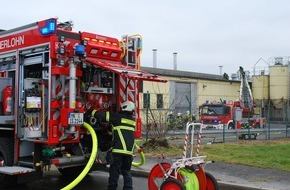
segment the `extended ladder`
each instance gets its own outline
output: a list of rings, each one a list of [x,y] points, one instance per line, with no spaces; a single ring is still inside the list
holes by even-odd
[[[245,73],[242,67],[240,67],[241,80],[240,93],[240,99],[241,107],[244,108],[250,108],[250,110],[252,109],[253,105],[253,98],[250,87],[249,86],[247,79],[245,75]]]
[[[142,37],[139,35],[132,35],[130,36],[126,35],[122,37],[122,41],[125,45],[125,47],[122,47],[125,49],[124,56],[125,56],[124,58],[127,65],[139,70],[140,68],[140,56],[142,49]]]

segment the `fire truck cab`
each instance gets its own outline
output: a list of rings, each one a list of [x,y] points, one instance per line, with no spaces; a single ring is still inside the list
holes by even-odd
[[[0,187],[5,186],[16,180],[20,183],[41,178],[44,170],[53,163],[62,174],[69,175],[73,170],[75,174],[84,167],[91,152],[92,145],[90,135],[83,126],[86,111],[92,109],[100,111],[119,111],[121,103],[127,100],[134,102],[136,109],[135,114],[136,122],[135,137],[141,137],[141,122],[139,110],[139,102],[140,82],[143,80],[161,82],[167,82],[158,76],[140,70],[140,57],[142,50],[142,39],[140,35],[124,36],[119,40],[115,38],[87,32],[73,32],[71,22],[60,23],[55,17],[12,29],[0,32]],[[98,140],[98,152],[96,162],[105,164],[105,153],[109,148],[111,137],[107,124],[100,126],[94,125]]]
[[[223,129],[225,126],[225,129],[241,129],[250,127],[253,128],[261,128],[265,126],[266,122],[266,118],[260,116],[260,114],[254,114],[254,110],[244,109],[240,107],[239,101],[232,102],[226,102],[220,103],[212,102],[214,103],[207,102],[201,105],[199,109],[200,111],[200,122],[203,123],[204,128],[211,129]]]
[[[233,116],[232,107],[225,105],[227,104],[211,103],[207,103],[209,102],[202,104],[199,109],[200,109],[200,122],[204,124],[204,128],[211,129],[223,129],[224,126],[222,125],[226,124],[228,127],[229,128],[234,128],[231,123],[233,123]]]

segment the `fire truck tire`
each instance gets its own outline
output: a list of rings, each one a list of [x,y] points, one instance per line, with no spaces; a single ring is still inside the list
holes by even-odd
[[[1,137],[0,138],[0,160],[4,161],[4,165],[7,166],[12,166],[13,164],[14,157],[14,153],[13,138]],[[16,184],[16,178],[17,177],[3,174],[0,174],[0,187],[4,187],[11,186],[11,184]]]
[[[207,172],[205,172],[207,184],[206,182],[206,190],[219,190],[219,187],[217,181],[214,176]]]
[[[64,168],[58,168],[58,170],[62,175],[64,178],[69,179],[75,178],[84,170],[85,166],[85,165],[83,166],[79,166]]]
[[[228,129],[235,129],[235,127],[233,123],[231,123],[228,125]]]
[[[178,180],[173,178],[169,178],[165,180],[161,185],[160,190],[186,190],[185,186]]]

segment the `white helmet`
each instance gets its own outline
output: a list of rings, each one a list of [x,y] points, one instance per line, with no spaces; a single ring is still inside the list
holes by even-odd
[[[126,101],[121,104],[121,109],[122,111],[126,111],[131,112],[135,110],[135,106],[133,102],[129,101]]]
[[[181,113],[177,113],[177,116],[181,116]]]
[[[190,114],[190,111],[186,111],[186,114]]]

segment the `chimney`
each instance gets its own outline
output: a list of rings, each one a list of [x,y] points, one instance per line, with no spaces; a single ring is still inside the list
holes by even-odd
[[[174,52],[173,55],[173,64],[174,70],[177,70],[177,52]]]
[[[220,75],[223,75],[223,71],[222,70],[223,66],[219,66],[220,70]]]
[[[157,49],[153,49],[153,68],[156,68],[157,66]]]

